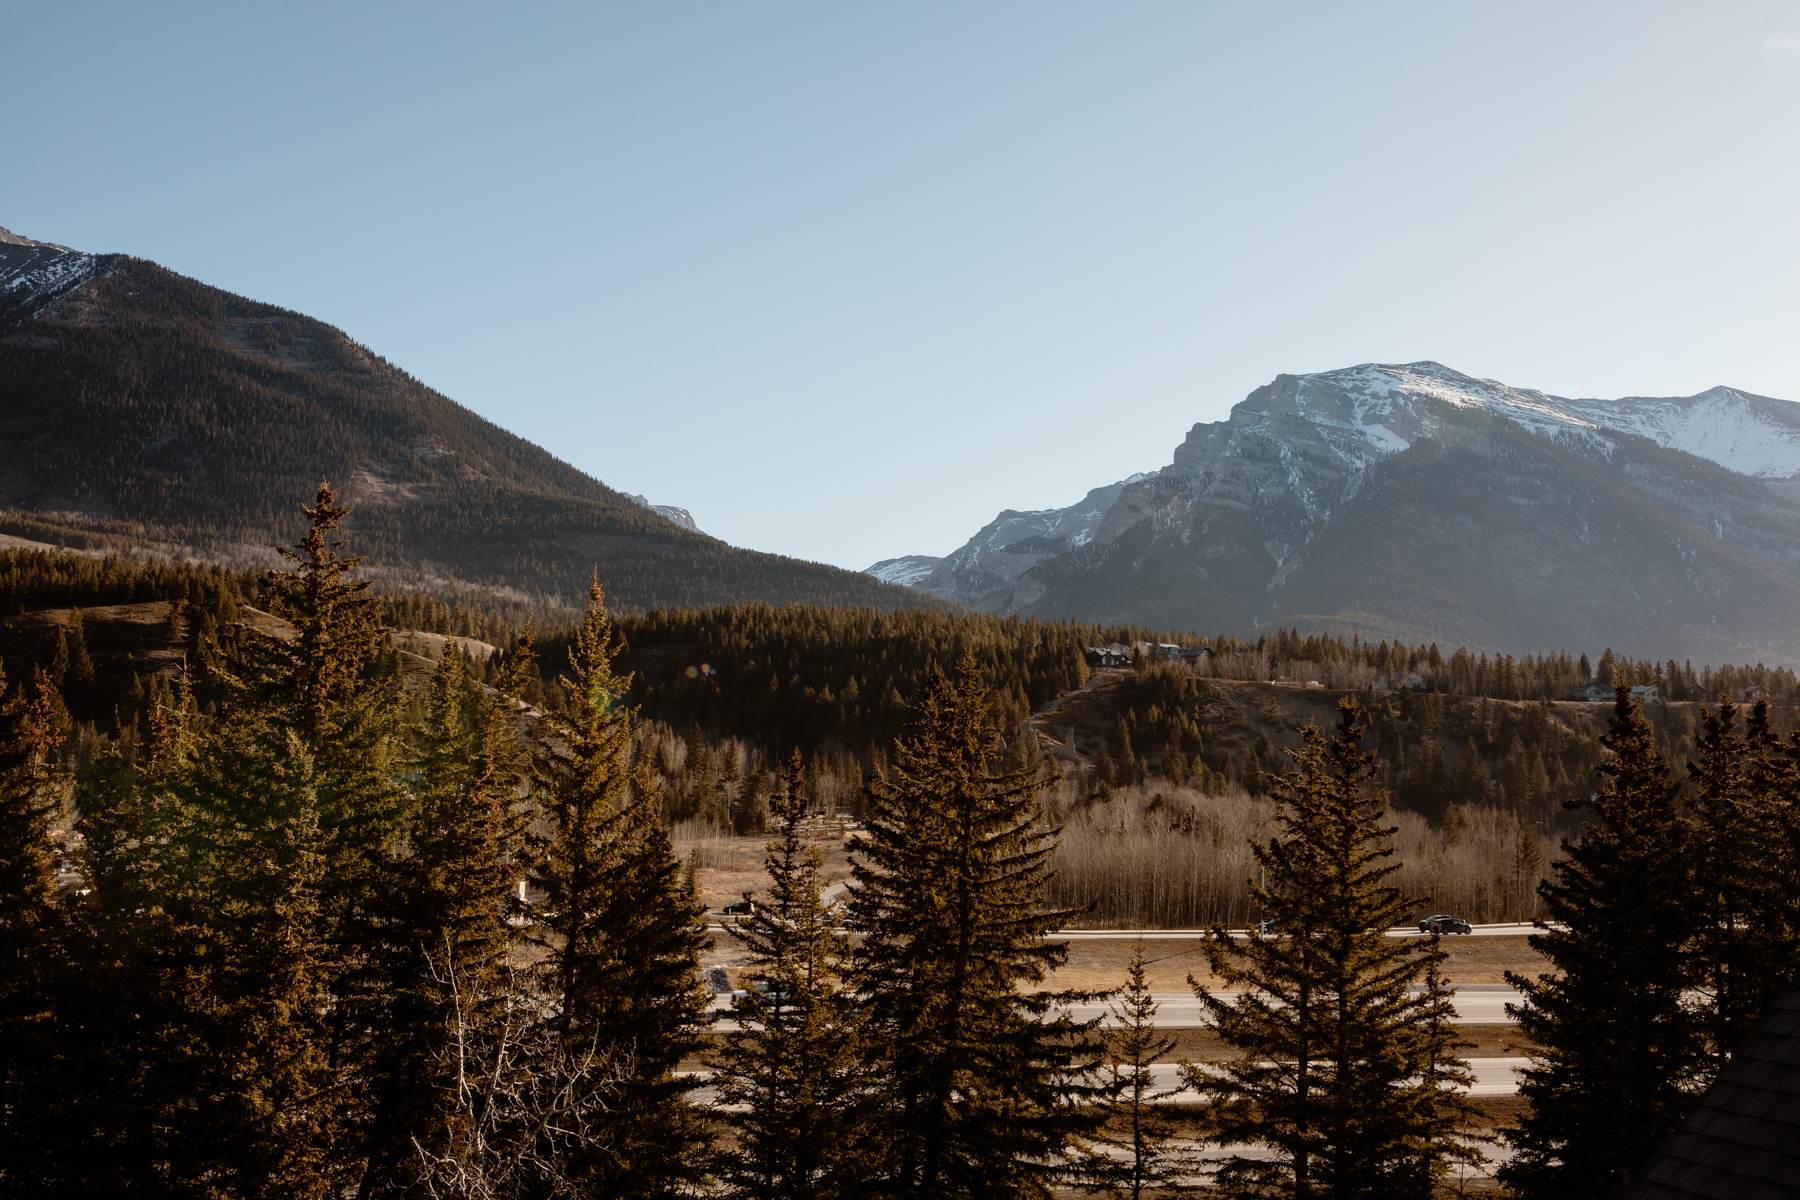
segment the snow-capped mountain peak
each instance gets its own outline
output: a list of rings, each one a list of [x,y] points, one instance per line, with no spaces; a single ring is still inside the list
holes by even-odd
[[[1800,474],[1800,404],[1758,396],[1722,386],[1688,397],[1630,397],[1616,400],[1572,399],[1464,375],[1434,361],[1400,364],[1370,363],[1308,375],[1282,376],[1234,408],[1232,420],[1295,415],[1319,427],[1344,458],[1356,459],[1398,452],[1420,438],[1440,436],[1444,421],[1463,411],[1482,410],[1539,435],[1578,441],[1608,452],[1616,445],[1610,434],[1630,434],[1703,458],[1736,472],[1761,478],[1790,478]]]
[[[1487,411],[1539,434],[1587,436],[1597,424],[1568,410],[1564,403],[1543,393],[1467,376],[1432,361],[1404,364],[1364,363],[1350,368],[1299,376],[1282,376],[1237,407],[1233,413],[1258,411],[1289,412],[1324,427],[1335,427],[1361,438],[1375,454],[1398,452],[1420,438],[1439,436],[1445,419],[1458,412]]]
[[[1800,556],[1764,523],[1786,521],[1756,510],[1789,506],[1800,487],[1764,490],[1758,482],[1800,483],[1800,405],[1719,386],[1691,396],[1573,399],[1463,374],[1434,361],[1360,364],[1320,373],[1280,375],[1234,406],[1225,420],[1197,423],[1174,449],[1170,466],[1099,488],[1066,509],[1002,512],[944,559],[888,559],[871,569],[882,577],[986,610],[1149,620],[1236,612],[1251,626],[1280,618],[1284,605],[1340,603],[1341,599],[1310,593],[1358,539],[1345,523],[1368,519],[1422,478],[1445,485],[1434,509],[1407,517],[1417,526],[1453,510],[1469,529],[1489,519],[1488,510],[1461,507],[1480,489],[1433,472],[1470,473],[1541,472],[1520,491],[1487,474],[1491,500],[1510,511],[1544,496],[1563,496],[1571,507],[1556,516],[1573,524],[1559,536],[1603,557],[1620,543],[1594,542],[1585,507],[1597,493],[1569,493],[1568,479],[1607,479],[1628,490],[1647,487],[1644,521],[1662,521],[1677,497],[1708,495],[1710,505],[1680,519],[1710,529],[1735,552]],[[1550,442],[1581,452],[1539,454],[1519,440],[1520,430]],[[1566,570],[1586,561],[1560,545],[1544,559]],[[1661,552],[1659,543],[1635,542],[1632,563],[1640,567]],[[1702,459],[1723,471],[1673,460],[1654,446]],[[1526,553],[1520,570],[1538,570]],[[1428,441],[1432,453],[1408,454]]]

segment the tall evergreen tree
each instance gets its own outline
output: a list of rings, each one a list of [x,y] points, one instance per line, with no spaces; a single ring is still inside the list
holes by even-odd
[[[530,629],[526,628],[517,634],[505,655],[495,682],[496,689],[508,705],[540,705],[545,698],[535,639]]]
[[[420,1167],[412,1140],[425,1128],[441,1129],[454,1114],[457,1081],[445,1075],[456,1059],[447,1051],[453,1038],[473,1043],[489,1037],[508,1017],[501,1009],[511,997],[509,959],[516,937],[509,921],[513,883],[520,868],[521,820],[514,807],[527,765],[508,710],[474,682],[462,653],[448,645],[434,674],[423,721],[414,732],[411,771],[415,791],[407,841],[410,853],[397,865],[403,883],[394,895],[387,927],[393,966],[382,1024],[390,1031],[376,1056],[376,1108],[363,1196],[407,1189]]]
[[[1456,1058],[1439,1030],[1446,998],[1434,973],[1440,957],[1434,944],[1386,936],[1409,910],[1409,902],[1388,880],[1398,870],[1380,798],[1373,792],[1374,758],[1362,749],[1362,717],[1354,701],[1346,699],[1331,738],[1310,727],[1293,755],[1296,768],[1278,778],[1278,835],[1252,849],[1264,877],[1251,885],[1254,906],[1275,916],[1280,937],[1238,939],[1219,929],[1207,943],[1208,967],[1232,995],[1195,983],[1196,993],[1235,1058],[1223,1064],[1192,1068],[1190,1081],[1211,1102],[1212,1132],[1222,1143],[1266,1146],[1274,1156],[1229,1157],[1217,1170],[1217,1185],[1226,1195],[1351,1198],[1426,1195],[1458,1148],[1439,1136],[1456,1117]]]
[[[232,1029],[246,1053],[237,1065],[236,1090],[244,1105],[248,1137],[233,1148],[247,1195],[328,1198],[349,1165],[333,1157],[341,1152],[349,1099],[344,1074],[332,1058],[337,1029],[325,1023],[332,1007],[332,977],[339,961],[325,918],[328,852],[321,819],[315,761],[294,733],[274,756],[262,758],[266,745],[255,746],[251,754],[225,756],[225,761],[248,769],[238,778],[256,781],[262,808],[248,831],[262,861],[241,863],[248,937],[233,940],[227,962],[227,998],[234,1003]]]
[[[896,743],[888,772],[869,783],[866,834],[855,848],[851,924],[861,937],[855,963],[880,1079],[887,1158],[873,1186],[880,1194],[932,1198],[1046,1196],[1073,1137],[1091,1127],[1098,1110],[1076,1101],[1094,1095],[1098,1048],[1091,1023],[1075,1023],[1060,1008],[1073,994],[1033,990],[1065,956],[1067,944],[1048,939],[1070,914],[1045,910],[1040,901],[1057,835],[1042,822],[1039,768],[1006,759],[1004,731],[973,655],[964,654],[953,678],[934,676],[918,709],[914,731]]]
[[[176,782],[178,818],[162,904],[168,915],[159,925],[177,943],[158,957],[182,970],[176,1025],[157,1048],[166,1058],[131,1141],[168,1155],[164,1173],[181,1184],[207,1179],[211,1194],[223,1197],[328,1197],[342,1181],[350,1164],[334,1158],[352,1097],[331,1068],[334,998],[330,984],[337,962],[322,904],[327,861],[314,759],[294,733],[245,708],[209,724],[189,770]]]
[[[1468,1098],[1475,1076],[1463,1053],[1471,1047],[1456,1033],[1454,994],[1442,969],[1447,957],[1435,932],[1418,958],[1422,969],[1416,977],[1417,1006],[1408,1031],[1413,1041],[1410,1052],[1414,1073],[1403,1091],[1411,1107],[1406,1119],[1408,1129],[1392,1192],[1397,1199],[1428,1200],[1443,1193],[1457,1170],[1473,1175],[1487,1169],[1481,1146],[1490,1139],[1470,1135],[1469,1128],[1478,1114]]]
[[[1771,916],[1767,893],[1771,821],[1763,796],[1753,785],[1754,773],[1748,741],[1738,727],[1736,707],[1726,698],[1714,709],[1703,708],[1687,773],[1692,792],[1684,826],[1691,857],[1697,935],[1694,946],[1703,987],[1707,994],[1713,1052],[1728,1057],[1760,1020],[1772,991],[1771,970],[1757,951],[1768,942],[1768,930],[1761,925]]]
[[[195,1113],[205,1094],[200,1079],[215,1053],[207,1002],[198,989],[208,970],[194,928],[179,924],[181,915],[195,913],[206,882],[180,870],[193,853],[186,837],[201,828],[183,806],[185,789],[178,786],[193,768],[199,715],[185,671],[171,688],[153,688],[142,737],[120,739],[82,776],[77,793],[85,870],[93,890],[83,949],[85,980],[69,1001],[83,1053],[68,1069],[80,1082],[70,1128],[79,1129],[83,1150],[63,1174],[71,1193],[120,1194],[136,1187],[172,1195],[206,1171],[187,1151],[212,1154]]]
[[[85,867],[101,908],[109,919],[141,915],[146,901],[153,901],[165,862],[170,831],[171,785],[191,765],[200,720],[189,675],[183,670],[169,690],[152,690],[144,717],[141,737],[134,728],[112,744],[79,785],[80,824],[86,851]],[[133,936],[119,930],[120,938]]]
[[[1519,1090],[1529,1106],[1517,1127],[1506,1131],[1514,1155],[1501,1170],[1502,1179],[1523,1197],[1619,1196],[1628,1188],[1634,1173],[1685,1116],[1704,1068],[1703,1024],[1684,997],[1699,980],[1687,951],[1696,932],[1685,832],[1676,814],[1674,786],[1643,713],[1622,683],[1617,689],[1598,795],[1574,806],[1590,812],[1579,843],[1565,842],[1553,878],[1542,884],[1543,919],[1530,941],[1553,968],[1535,976],[1507,974],[1523,1001],[1509,1008],[1525,1038],[1539,1048]]]
[[[1765,907],[1758,915],[1755,932],[1757,949],[1763,961],[1773,965],[1766,982],[1776,989],[1800,982],[1800,732],[1791,733],[1785,751],[1773,730],[1769,701],[1761,698],[1752,705],[1746,724],[1746,740],[1749,751],[1749,787],[1756,799],[1754,806],[1764,825],[1763,845],[1758,857],[1760,864],[1758,898]]]
[[[280,549],[288,567],[264,577],[268,605],[292,630],[291,636],[246,635],[229,645],[222,673],[228,690],[198,774],[208,809],[245,808],[243,782],[212,770],[238,753],[269,760],[303,754],[317,827],[319,867],[316,940],[328,1003],[322,1032],[325,1062],[344,1112],[332,1125],[328,1159],[334,1187],[356,1178],[367,1155],[369,1080],[375,1059],[394,1031],[385,1024],[392,983],[413,965],[394,961],[388,935],[390,897],[405,883],[398,864],[407,817],[394,660],[368,580],[356,577],[360,559],[349,553],[343,527],[349,512],[328,484],[321,484],[311,505],[301,506],[308,525],[299,543]]]
[[[727,1034],[715,1070],[715,1086],[737,1136],[720,1173],[731,1194],[747,1200],[835,1200],[856,1196],[870,1170],[869,1081],[863,1068],[854,1001],[842,981],[849,950],[847,938],[837,928],[837,914],[823,899],[823,856],[803,835],[808,806],[803,763],[796,750],[784,770],[774,803],[775,834],[764,861],[772,882],[767,896],[733,932],[747,953],[748,987],[735,1005],[736,1030]]]
[[[85,620],[80,607],[71,611],[67,627],[68,682],[73,685],[87,685],[93,682],[95,675],[95,667],[91,658],[85,635]]]
[[[162,986],[162,1001],[138,1030],[159,1050],[143,1103],[120,1140],[149,1154],[143,1173],[179,1181],[206,1180],[217,1197],[334,1196],[358,1180],[366,1155],[370,1063],[384,1036],[383,899],[392,892],[402,816],[393,679],[383,673],[383,633],[337,532],[346,514],[329,487],[320,487],[302,543],[285,552],[291,569],[268,577],[270,605],[292,630],[233,629],[207,681],[220,700],[210,720],[183,719],[180,747],[153,752],[126,786],[138,792],[93,806],[98,824],[120,823],[108,837],[148,848],[114,883],[119,898],[149,890],[154,902],[136,906],[130,928],[141,964]]]
[[[46,1150],[45,1138],[59,1135],[44,1123],[45,1108],[57,1098],[45,1088],[56,1060],[58,1037],[55,995],[63,956],[63,920],[57,896],[50,830],[66,801],[69,787],[58,756],[66,736],[67,718],[55,687],[42,671],[34,671],[28,681],[10,687],[0,671],[0,1190],[20,1194],[39,1183],[37,1175]]]
[[[401,764],[396,679],[383,657],[390,648],[368,580],[354,577],[361,558],[350,555],[340,529],[350,512],[327,484],[321,484],[314,503],[301,509],[308,519],[307,533],[297,545],[280,549],[289,567],[266,576],[269,607],[293,627],[293,637],[260,637],[249,640],[230,666],[245,693],[240,699],[272,724],[292,732],[315,761],[322,833],[328,854],[327,918],[354,959],[345,966],[353,976],[335,982],[341,994],[351,995],[377,933],[374,927],[384,891],[395,882],[389,866],[408,812],[398,782]]]
[[[1749,785],[1759,798],[1757,806],[1771,826],[1769,837],[1788,840],[1778,857],[1786,870],[1772,870],[1769,884],[1777,897],[1800,905],[1800,861],[1786,849],[1800,849],[1800,729],[1790,733],[1785,747],[1775,731],[1771,703],[1765,698],[1751,704],[1746,720],[1745,736],[1750,757]],[[1800,933],[1800,909],[1789,924]]]
[[[1156,1022],[1159,1006],[1148,984],[1144,946],[1135,945],[1123,988],[1110,1004],[1112,1025],[1104,1037],[1110,1071],[1105,1124],[1095,1136],[1092,1176],[1105,1195],[1139,1200],[1148,1195],[1165,1195],[1183,1187],[1194,1166],[1171,1146],[1177,1127],[1166,1106],[1186,1086],[1157,1087],[1152,1067],[1176,1048],[1177,1040],[1159,1031]]]
[[[582,1145],[561,1148],[576,1162],[575,1175],[596,1194],[625,1199],[673,1195],[702,1175],[700,1119],[686,1096],[694,1084],[675,1073],[681,1061],[701,1047],[710,1014],[699,976],[699,957],[705,942],[700,907],[685,887],[662,823],[655,775],[634,751],[630,677],[614,670],[618,647],[598,580],[591,583],[586,613],[570,649],[568,674],[559,681],[568,707],[550,714],[549,731],[567,752],[539,784],[554,827],[539,866],[538,882],[545,894],[546,988],[555,1006],[557,1031],[570,1051],[591,1048],[610,1057],[627,1084],[607,1117]]]

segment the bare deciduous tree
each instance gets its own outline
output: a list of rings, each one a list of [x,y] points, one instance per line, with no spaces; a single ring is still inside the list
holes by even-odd
[[[500,1018],[485,1028],[470,1019],[466,993],[450,960],[433,960],[434,976],[456,998],[441,1054],[444,1100],[434,1127],[414,1138],[421,1191],[434,1200],[513,1200],[525,1196],[573,1199],[585,1193],[570,1171],[571,1150],[603,1137],[604,1121],[630,1076],[630,1064],[606,1055],[596,1046],[572,1047],[556,1034],[550,1014],[513,973],[508,973]]]

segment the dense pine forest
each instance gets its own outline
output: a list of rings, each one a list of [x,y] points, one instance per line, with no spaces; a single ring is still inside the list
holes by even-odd
[[[1535,1059],[1499,1175],[1519,1196],[1617,1195],[1794,976],[1800,952],[1800,740],[1777,727],[1793,677],[1763,670],[1701,672],[1695,686],[1768,688],[1745,706],[1644,703],[1656,665],[1616,663],[1612,704],[1581,704],[1598,731],[1549,721],[1546,689],[1587,668],[1280,636],[1255,646],[1217,641],[1207,666],[1087,667],[1093,641],[1137,632],[954,615],[757,607],[612,618],[597,580],[579,626],[543,636],[429,599],[378,596],[348,553],[346,508],[322,487],[282,568],[256,576],[33,552],[0,556],[8,651],[0,687],[0,1188],[17,1195],[570,1197],[1144,1196],[1193,1181],[1192,1137],[1261,1148],[1208,1169],[1224,1195],[1431,1196],[1483,1161],[1438,938],[1387,938],[1387,927],[1413,919],[1458,843],[1488,862],[1497,904],[1531,904],[1545,973],[1512,977]],[[1063,928],[1099,913],[1110,919],[1272,920],[1270,935],[1208,940],[1209,981],[1195,984],[1226,1057],[1182,1067],[1195,1108],[1177,1122],[1150,1080],[1164,1046],[1140,950],[1104,1025],[1071,1013],[1096,993],[1055,986]],[[1395,812],[1417,780],[1404,757],[1455,704],[1495,723],[1484,745],[1523,745],[1590,763],[1592,789],[1565,802],[1572,835],[1547,849],[1510,777]],[[746,985],[719,1024],[699,967],[714,937],[669,828],[701,820],[767,839],[766,889],[737,930]],[[1237,683],[1329,705],[1284,748],[1227,772],[1207,756],[1223,719],[1217,690]],[[1110,859],[1106,836],[1136,830],[1160,850],[1236,872],[1230,896],[1172,895],[1144,860]],[[860,818],[846,903],[828,899],[815,823],[831,809]],[[1089,767],[1059,705],[1110,688],[1125,696]],[[1419,682],[1314,689],[1311,673],[1397,671],[1411,661]],[[1152,770],[1133,740],[1162,744]]]
[[[1626,660],[1611,653],[1517,657],[1278,631],[1257,640],[938,611],[753,605],[618,614],[619,636],[649,755],[664,776],[665,816],[739,834],[763,830],[775,763],[799,750],[815,789],[847,817],[861,812],[861,779],[909,724],[922,680],[968,652],[981,664],[1005,723],[1024,729],[1059,773],[1058,811],[1082,820],[1091,805],[1146,807],[1162,797],[1242,795],[1261,802],[1306,725],[1328,722],[1337,696],[1357,694],[1382,784],[1396,808],[1440,832],[1511,821],[1552,839],[1579,826],[1569,806],[1595,790],[1605,704],[1569,697],[1611,694],[1602,680],[1656,689],[1645,710],[1665,758],[1683,762],[1693,751],[1702,699],[1767,699],[1775,729],[1789,729],[1798,690],[1791,669]],[[49,669],[91,744],[142,718],[148,701],[184,662],[203,704],[208,701],[213,658],[247,626],[273,620],[262,573],[13,548],[0,551],[0,658]],[[451,636],[489,686],[506,667],[506,648],[531,629],[542,666],[530,689],[534,701],[555,694],[573,635],[542,609],[486,608],[393,589],[372,591],[383,626],[394,629],[388,667],[418,677]],[[1090,666],[1092,646],[1131,645],[1138,662],[1124,671]],[[1177,663],[1156,661],[1154,646],[1184,644],[1207,652]]]

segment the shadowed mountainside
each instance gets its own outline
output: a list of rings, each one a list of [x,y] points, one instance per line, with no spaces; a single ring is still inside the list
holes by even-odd
[[[288,540],[299,504],[329,479],[355,508],[356,546],[375,574],[405,586],[484,602],[511,601],[562,609],[578,599],[591,571],[598,569],[614,604],[627,608],[761,601],[911,607],[933,600],[838,568],[736,548],[678,523],[445,398],[334,328],[306,316],[220,291],[137,258],[84,254],[8,235],[0,239],[0,437],[10,452],[0,470],[0,531],[49,543],[247,565],[270,561],[270,545]]]

